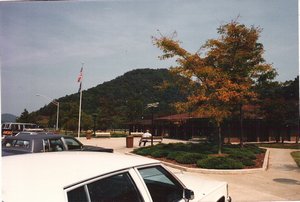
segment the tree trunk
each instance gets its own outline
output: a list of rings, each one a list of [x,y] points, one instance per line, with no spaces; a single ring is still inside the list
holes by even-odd
[[[218,144],[219,142],[218,147],[218,154],[222,154],[222,141],[221,132],[221,128],[220,123],[217,123],[218,133]]]
[[[240,113],[240,145],[242,149],[244,146],[244,138],[243,123],[243,110],[242,108],[243,104],[240,104],[240,109],[239,107]]]
[[[281,128],[277,127],[276,136],[276,143],[279,143],[280,139],[280,129]]]
[[[283,130],[281,141],[282,145],[284,143],[286,136],[285,132]]]
[[[227,143],[230,144],[231,144],[231,140],[230,139],[232,130],[231,129],[231,125],[232,124],[228,123],[228,139]]]

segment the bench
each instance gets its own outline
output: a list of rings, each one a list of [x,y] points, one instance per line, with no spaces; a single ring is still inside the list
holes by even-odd
[[[203,136],[194,136],[190,139],[188,140],[191,142],[195,142],[204,143],[208,141],[208,138]]]
[[[141,138],[139,142],[139,146],[141,146],[142,141],[144,143],[144,147],[145,146],[147,142],[151,142],[151,141],[153,137],[153,142],[157,142],[161,143],[163,139],[163,136],[154,136],[150,137],[141,137]]]
[[[141,137],[143,134],[143,132],[131,132],[131,135],[135,137]]]
[[[95,136],[98,137],[111,137],[111,136],[110,132],[95,132]]]

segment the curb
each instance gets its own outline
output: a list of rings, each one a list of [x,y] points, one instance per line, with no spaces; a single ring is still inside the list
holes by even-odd
[[[236,170],[238,169],[219,170],[221,169],[210,169],[194,168],[190,168],[174,164],[162,161],[160,162],[163,164],[170,167],[178,169],[183,171],[190,172],[206,174],[250,174],[265,171],[268,169],[269,163],[269,159],[270,151],[268,148],[265,154],[264,161],[262,168],[244,169]],[[127,153],[125,154],[135,155],[137,155],[132,153]]]

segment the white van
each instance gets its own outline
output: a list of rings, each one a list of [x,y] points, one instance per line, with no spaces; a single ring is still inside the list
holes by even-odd
[[[36,132],[43,131],[43,129],[39,128],[40,127],[36,124],[30,123],[18,123],[8,122],[6,123],[2,123],[2,127],[1,128],[2,132],[2,136],[11,135],[15,135],[20,132],[23,131],[32,131]]]

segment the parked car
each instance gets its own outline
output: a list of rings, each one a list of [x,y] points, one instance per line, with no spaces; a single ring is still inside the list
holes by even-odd
[[[204,181],[200,178],[183,173],[177,175],[171,172],[157,160],[147,158],[138,156],[103,152],[104,153],[86,152],[70,152],[51,152],[43,154],[19,155],[2,157],[2,202],[17,202],[21,201],[40,202],[76,202],[111,201],[138,202],[142,201],[146,202],[203,201],[216,201],[220,202],[231,201],[231,199],[228,195],[228,187],[226,182]]]
[[[49,133],[22,132],[14,136],[8,136],[2,139],[2,156],[30,153],[46,152],[59,151],[73,150],[82,151],[92,151],[109,152],[113,152],[113,149],[93,146],[84,145],[79,141],[75,138],[71,136],[67,136]]]

